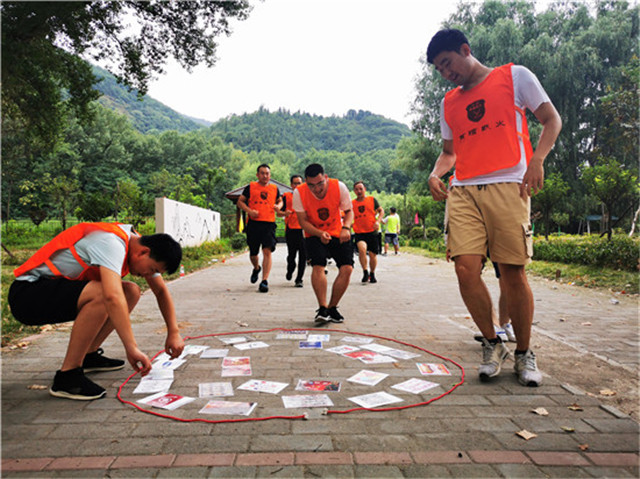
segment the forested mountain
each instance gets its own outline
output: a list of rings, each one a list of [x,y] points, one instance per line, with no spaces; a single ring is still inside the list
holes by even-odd
[[[324,117],[302,112],[291,113],[287,110],[280,109],[276,112],[271,112],[263,107],[255,113],[235,115],[217,122],[210,127],[210,131],[225,141],[244,151],[265,151],[273,153],[283,149],[287,149],[299,154],[315,149],[316,150],[362,153],[395,148],[400,139],[412,133],[406,125],[366,111],[349,110],[344,117]]]
[[[128,117],[133,127],[141,133],[146,133],[153,130],[163,131],[174,130],[181,132],[193,131],[207,126],[212,123],[204,120],[196,119],[180,114],[163,104],[146,95],[140,101],[135,90],[129,91],[127,87],[117,82],[115,77],[108,71],[93,65],[93,73],[102,80],[94,87],[103,94],[98,101],[106,107]]]

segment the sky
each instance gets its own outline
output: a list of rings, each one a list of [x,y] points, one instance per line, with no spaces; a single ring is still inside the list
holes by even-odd
[[[167,64],[166,73],[150,83],[148,95],[183,114],[213,122],[233,114],[252,113],[262,106],[273,112],[280,108],[324,116],[343,116],[349,109],[364,110],[410,125],[410,105],[415,95],[415,81],[420,72],[420,61],[432,36],[440,29],[441,23],[455,11],[457,2],[449,0],[289,0],[251,0],[254,9],[246,20],[232,23],[233,31],[229,37],[219,37],[218,60],[212,69],[200,65],[189,74],[173,61]]]

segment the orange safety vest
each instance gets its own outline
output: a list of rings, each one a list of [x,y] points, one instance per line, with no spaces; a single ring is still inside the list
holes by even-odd
[[[318,229],[328,232],[333,237],[339,237],[343,223],[342,220],[340,206],[340,192],[339,181],[336,179],[328,179],[327,193],[323,199],[316,198],[309,189],[306,182],[296,188],[299,192],[303,206],[309,222]],[[312,236],[305,232],[306,237]]]
[[[460,180],[472,178],[517,165],[522,158],[518,138],[522,138],[524,144],[527,165],[534,151],[530,142],[525,112],[515,105],[513,83],[510,63],[494,69],[483,82],[469,90],[457,88],[445,94],[444,107],[445,120],[452,130],[454,151],[456,155],[455,177]],[[516,111],[520,112],[522,119],[522,133],[517,130]]]
[[[51,270],[55,278],[59,278],[63,277],[70,280],[100,280],[100,267],[87,265],[80,257],[76,251],[75,244],[89,234],[96,231],[102,231],[115,234],[125,241],[125,260],[122,267],[121,277],[127,276],[129,269],[127,259],[129,245],[129,236],[119,225],[119,223],[81,223],[67,229],[56,236],[50,241],[40,248],[35,254],[19,267],[14,270],[15,277],[19,277],[27,272],[44,264]],[[84,268],[80,275],[74,278],[67,277],[60,272],[51,261],[51,257],[57,252],[64,249],[69,249],[76,261]]]
[[[275,222],[275,214],[274,205],[276,204],[278,189],[276,185],[272,183],[263,186],[258,182],[250,182],[250,197],[247,202],[250,209],[258,210],[259,214],[258,218],[250,218],[251,221]]]
[[[366,196],[363,201],[359,201],[356,199],[352,200],[352,207],[354,215],[353,229],[355,233],[368,233],[377,231],[375,201],[373,196]]]
[[[292,204],[293,192],[285,192],[283,195],[286,207],[286,211],[291,211],[291,214],[285,218],[285,224],[287,229],[301,229],[301,225],[299,223],[296,212],[293,209]]]

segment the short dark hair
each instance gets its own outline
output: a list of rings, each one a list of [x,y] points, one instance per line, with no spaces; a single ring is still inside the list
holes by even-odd
[[[268,164],[264,163],[260,165],[257,168],[256,172],[259,173],[259,170],[264,167],[268,168],[270,171],[270,166]]]
[[[156,233],[158,234],[140,236],[140,244],[151,249],[149,254],[152,259],[165,265],[168,274],[172,274],[179,268],[182,258],[182,249],[179,243],[168,234],[164,233]]]
[[[396,209],[395,207],[391,207],[390,210],[391,213],[396,213]]]
[[[356,181],[353,185],[354,189],[358,184],[362,184],[366,189],[366,186],[362,180],[358,180],[360,181]]]
[[[321,165],[317,163],[313,163],[313,164],[308,165],[305,170],[305,177],[308,178],[312,178],[317,176],[320,174],[324,174],[324,169]]]
[[[428,63],[433,64],[435,58],[443,51],[449,51],[460,52],[462,45],[466,44],[470,45],[464,33],[456,29],[444,29],[437,32],[432,38],[427,49],[427,59]]]
[[[303,179],[301,175],[297,174],[295,174],[290,177],[290,183],[292,183],[295,178],[300,178],[301,180]]]

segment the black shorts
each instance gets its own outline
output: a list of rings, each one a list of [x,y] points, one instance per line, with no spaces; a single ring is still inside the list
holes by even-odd
[[[245,230],[247,237],[247,242],[251,256],[257,256],[261,248],[270,248],[272,252],[276,249],[276,222],[253,221],[249,220]]]
[[[338,267],[346,265],[354,266],[353,255],[353,244],[350,240],[341,244],[339,238],[332,237],[329,243],[325,245],[321,242],[320,238],[316,236],[306,238],[307,254],[312,266],[326,266],[328,257],[333,258]]]
[[[367,244],[367,252],[375,254],[379,254],[380,250],[379,249],[380,242],[379,241],[379,233],[374,231],[369,233],[355,233],[354,237],[354,243],[357,245],[358,242],[363,241]]]
[[[39,325],[61,323],[75,320],[78,312],[78,298],[89,281],[79,280],[69,280],[62,278],[60,279],[41,279],[34,282],[24,281],[14,281],[9,289],[8,301],[12,314],[17,320],[26,325]]]

